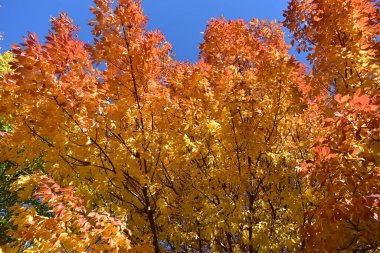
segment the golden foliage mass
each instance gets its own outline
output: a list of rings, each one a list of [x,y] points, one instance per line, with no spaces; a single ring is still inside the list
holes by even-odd
[[[370,0],[292,0],[284,14],[285,20],[282,24],[253,19],[247,23],[242,20],[213,19],[208,23],[201,48],[200,59],[196,64],[178,62],[172,58],[171,47],[160,31],[146,31],[147,18],[143,14],[139,0],[119,0],[116,5],[106,0],[96,0],[91,10],[95,17],[91,23],[94,42],[91,46],[79,40],[76,34],[78,29],[65,13],[52,20],[52,28],[45,43],[41,43],[35,34],[29,34],[24,44],[14,46],[10,71],[3,71],[0,81],[1,112],[6,115],[14,128],[11,132],[0,132],[0,159],[14,162],[12,173],[16,173],[39,157],[45,162],[38,175],[20,177],[13,187],[19,190],[20,205],[13,207],[13,230],[8,232],[15,240],[7,249],[45,252],[54,249],[70,252],[293,252],[342,252],[380,250],[379,200],[380,196],[379,75],[379,2]],[[32,195],[47,206],[51,215],[47,217],[37,213],[34,207],[21,204]],[[309,55],[310,70],[288,53],[293,44]],[[282,25],[286,26],[294,36],[290,46],[286,43]]]

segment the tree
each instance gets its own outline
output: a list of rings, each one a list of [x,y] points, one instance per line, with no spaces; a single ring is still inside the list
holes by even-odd
[[[7,161],[1,161],[0,164],[0,226],[0,231],[5,231],[0,233],[0,245],[6,244],[10,239],[5,232],[8,228],[9,222],[9,216],[8,207],[12,206],[16,201],[18,195],[14,192],[10,191],[11,183],[16,180],[17,175],[15,174],[7,173],[11,167],[13,165]],[[0,75],[10,71],[10,66],[9,64],[12,60],[12,55],[8,52],[3,53],[5,54],[0,55]],[[12,130],[12,125],[5,123],[4,119],[1,116],[0,121],[0,136],[4,135]],[[0,37],[1,40],[1,34]]]
[[[5,52],[4,54],[0,55],[0,73],[4,73],[12,71],[11,70],[9,63],[12,61],[12,57],[10,52]]]
[[[26,250],[32,252],[36,251],[63,250],[67,252],[76,251],[81,252],[89,249],[98,251],[107,249],[124,251],[130,249],[128,237],[129,232],[122,223],[105,212],[99,213],[93,212],[87,213],[83,205],[83,200],[74,196],[73,187],[61,188],[54,180],[37,174],[44,171],[43,161],[38,158],[26,163],[22,170],[13,170],[18,165],[8,160],[0,162],[1,182],[0,193],[1,191],[0,206],[1,215],[0,224],[1,231],[0,238],[0,245],[5,245],[5,251],[17,252]],[[12,55],[7,51],[1,58],[1,73],[12,73],[9,64],[13,61]],[[13,128],[12,124],[3,120],[0,125],[1,136],[9,134]]]
[[[39,182],[38,189],[33,195],[43,203],[47,203],[49,211],[52,215],[48,216],[40,214],[33,205],[27,205],[24,203],[15,205],[12,211],[13,217],[11,220],[17,229],[10,229],[9,234],[14,238],[19,239],[5,246],[12,252],[26,251],[33,252],[46,252],[50,251],[77,252],[81,252],[92,251],[96,252],[111,251],[128,251],[130,247],[130,243],[126,236],[130,234],[122,223],[107,213],[87,212],[83,205],[83,200],[74,195],[72,186],[64,188],[60,187],[54,180],[37,174],[34,178],[25,176],[17,183],[31,186]],[[25,240],[29,244],[24,244]]]
[[[230,21],[220,18],[209,21],[201,47],[200,60],[194,64],[178,62],[172,58],[171,47],[160,31],[146,31],[147,18],[143,15],[139,0],[121,0],[115,5],[106,0],[95,0],[95,7],[91,8],[95,18],[90,24],[93,28],[94,42],[91,46],[79,40],[76,34],[78,29],[65,13],[52,20],[52,28],[45,43],[40,42],[35,34],[29,34],[24,44],[13,46],[14,61],[11,65],[12,73],[1,75],[1,111],[12,116],[13,130],[2,137],[1,159],[14,163],[13,174],[24,170],[25,165],[38,158],[43,160],[43,172],[15,183],[23,196],[34,196],[52,212],[47,218],[22,203],[14,208],[14,228],[8,232],[17,241],[10,248],[24,247],[30,251],[55,247],[68,252],[129,250],[137,252],[266,252],[376,250],[379,244],[378,201],[379,197],[378,58],[378,3],[368,0],[334,1],[334,6],[339,6],[346,11],[344,15],[337,14],[332,1],[291,1],[283,22],[299,42],[298,49],[309,52],[312,72],[288,53],[291,46],[284,41],[285,34],[281,24],[254,19],[247,23],[242,20]],[[336,33],[327,28],[337,26]]]
[[[318,118],[324,122],[320,129],[320,134],[314,145],[314,159],[302,164],[303,170],[309,181],[316,197],[314,206],[308,210],[306,217],[307,221],[305,236],[307,248],[317,247],[323,244],[326,251],[355,251],[359,252],[378,249],[379,242],[377,232],[380,224],[378,220],[379,210],[378,206],[379,178],[379,93],[379,48],[378,37],[380,33],[379,1],[331,1],[325,0],[301,1],[295,0],[290,2],[289,7],[285,14],[285,23],[299,42],[298,49],[308,52],[308,58],[313,64],[308,78],[315,88],[315,94],[322,102],[317,105],[323,112]]]

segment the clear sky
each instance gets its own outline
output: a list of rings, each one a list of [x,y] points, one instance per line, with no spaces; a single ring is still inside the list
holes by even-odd
[[[203,36],[200,32],[204,31],[208,21],[213,17],[219,17],[223,15],[228,19],[233,19],[242,18],[247,21],[255,17],[261,19],[275,19],[280,21],[283,19],[282,12],[287,6],[286,0],[171,0],[143,0],[142,3],[145,13],[150,20],[148,24],[149,29],[160,29],[172,45],[174,53],[177,59],[182,60],[188,59],[192,62],[196,61],[198,56],[198,47],[201,42]],[[26,35],[28,31],[37,33],[40,39],[45,37],[50,26],[49,17],[56,16],[62,11],[67,12],[74,20],[75,24],[81,27],[79,35],[82,40],[91,43],[92,39],[90,29],[87,24],[92,18],[92,14],[88,9],[93,4],[92,0],[0,0],[0,30],[4,35],[4,40],[0,42],[3,51],[10,49],[11,44],[22,42],[22,36]]]

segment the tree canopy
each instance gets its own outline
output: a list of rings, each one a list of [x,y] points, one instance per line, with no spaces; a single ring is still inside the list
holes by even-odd
[[[380,51],[378,40],[380,33],[379,1],[371,0],[291,0],[281,22],[253,19],[248,22],[241,20],[213,19],[208,23],[200,49],[199,61],[193,64],[174,60],[170,44],[159,30],[147,31],[147,19],[138,0],[94,0],[92,27],[93,44],[86,44],[76,36],[79,29],[65,12],[51,20],[51,28],[45,40],[39,40],[36,34],[29,33],[23,44],[14,45],[10,53],[0,57],[0,160],[4,170],[2,181],[6,187],[0,189],[12,195],[0,217],[10,222],[2,235],[8,243],[2,247],[7,252],[297,252],[360,252],[380,250],[380,167],[379,95]],[[289,51],[292,46],[306,53],[310,66],[300,63]],[[293,39],[290,44],[286,43],[284,27],[291,32]]]

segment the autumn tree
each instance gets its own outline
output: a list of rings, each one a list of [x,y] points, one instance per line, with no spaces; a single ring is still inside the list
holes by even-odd
[[[12,165],[9,161],[1,161],[0,164],[0,231],[2,231],[0,234],[0,245],[6,244],[11,238],[5,233],[9,226],[9,215],[8,208],[15,203],[17,198],[17,194],[10,189],[12,183],[17,179],[17,174],[8,173]],[[13,60],[10,52],[6,52],[0,55],[0,74],[4,74],[10,71],[10,67],[9,63]],[[0,136],[4,136],[4,135],[12,130],[12,126],[5,121],[6,115],[0,115]],[[0,38],[1,40],[1,33]]]
[[[173,60],[170,45],[159,31],[147,31],[145,18],[139,0],[119,0],[116,4],[107,0],[94,0],[95,6],[91,8],[94,18],[90,23],[95,41],[90,45],[80,41],[77,35],[79,29],[65,13],[54,19],[45,42],[40,42],[35,34],[29,34],[24,43],[13,47],[14,61],[0,79],[1,113],[10,116],[6,123],[12,124],[12,131],[2,131],[0,160],[13,163],[11,173],[20,173],[37,158],[44,162],[41,169],[32,176],[23,176],[13,183],[12,189],[47,206],[50,215],[43,215],[21,200],[12,209],[13,228],[7,232],[15,241],[6,250],[46,251],[52,249],[70,252],[101,251],[162,252],[324,252],[377,250],[379,246],[379,178],[378,50],[379,22],[378,2],[367,0],[292,0],[284,14],[284,25],[292,32],[294,40],[287,45],[282,24],[254,19],[248,22],[241,20],[212,19],[207,25],[198,62],[193,64]],[[296,40],[298,50],[308,52],[309,69],[288,52]]]
[[[302,1],[295,0],[290,2],[289,7],[285,12],[285,24],[293,34],[298,50],[306,51],[313,68],[307,78],[313,87],[313,101],[321,101],[315,105],[322,111],[315,120],[321,123],[320,133],[315,140],[313,154],[314,158],[301,164],[303,174],[311,186],[314,197],[313,206],[304,214],[307,221],[304,232],[306,249],[313,248],[322,251],[355,251],[378,250],[379,241],[377,232],[380,224],[378,220],[379,210],[378,204],[380,187],[379,180],[379,90],[379,48],[378,37],[380,33],[379,1],[349,0],[330,1],[328,0]]]

